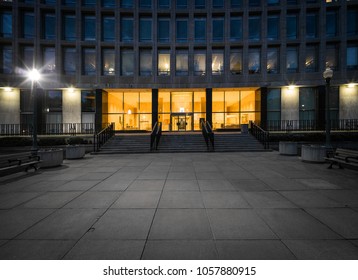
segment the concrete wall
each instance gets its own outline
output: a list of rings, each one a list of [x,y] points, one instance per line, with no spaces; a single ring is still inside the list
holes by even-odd
[[[339,118],[342,119],[358,119],[358,85],[352,86],[354,87],[349,87],[346,85],[342,85],[341,87],[340,85],[339,102]]]
[[[18,89],[10,88],[0,88],[0,124],[20,124],[20,92]]]
[[[63,105],[63,123],[81,123],[81,93],[80,89],[63,89],[62,94],[63,102],[62,107]]]
[[[281,120],[299,120],[299,89],[298,87],[290,88],[286,87],[282,87],[281,90]]]

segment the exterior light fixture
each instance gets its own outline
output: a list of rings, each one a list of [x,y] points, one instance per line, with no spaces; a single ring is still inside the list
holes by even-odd
[[[326,138],[326,151],[331,150],[331,140],[330,133],[331,129],[330,110],[330,99],[329,101],[330,93],[330,83],[333,76],[333,70],[332,70],[328,67],[323,73],[323,78],[325,79],[326,83],[326,103],[325,101],[326,109],[326,118],[325,122]]]
[[[295,89],[295,86],[293,85],[289,85],[288,88],[289,91],[291,91]]]
[[[132,113],[130,109],[127,111],[128,116],[129,115]]]
[[[350,83],[346,86],[349,88],[354,88],[355,86],[355,84],[354,83]]]

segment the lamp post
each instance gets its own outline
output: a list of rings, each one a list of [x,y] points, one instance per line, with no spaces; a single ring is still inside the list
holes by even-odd
[[[28,76],[32,83],[31,86],[31,94],[33,98],[33,142],[31,150],[32,155],[37,155],[38,148],[37,143],[37,94],[37,84],[40,78],[40,74],[38,70],[36,69],[32,69],[32,70],[28,72]]]
[[[325,119],[326,119],[325,125],[326,135],[326,150],[331,149],[331,140],[330,133],[331,129],[330,110],[330,98],[329,100],[330,94],[330,83],[333,76],[333,70],[331,70],[328,66],[325,71],[323,73],[323,78],[325,79],[326,83],[326,98],[325,103],[326,115]]]

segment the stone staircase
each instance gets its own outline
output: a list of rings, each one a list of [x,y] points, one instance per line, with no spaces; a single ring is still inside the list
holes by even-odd
[[[190,152],[207,152],[208,150],[204,138],[200,132],[163,132],[159,144],[158,149],[154,151],[150,151],[150,133],[137,133],[117,134],[101,147],[97,154],[133,153],[145,153],[154,152],[167,153]],[[238,132],[215,132],[215,152],[235,152],[258,151],[265,151],[263,145],[250,134],[242,134]]]

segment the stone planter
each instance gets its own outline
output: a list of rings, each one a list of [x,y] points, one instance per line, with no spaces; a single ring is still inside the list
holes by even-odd
[[[79,159],[84,157],[85,156],[86,148],[85,146],[78,146],[72,145],[74,146],[69,145],[71,146],[67,146],[65,150],[66,154],[66,159]]]
[[[280,141],[279,144],[279,153],[283,155],[297,155],[297,142],[288,142]]]
[[[41,169],[42,168],[54,167],[62,165],[63,161],[63,150],[61,149],[51,149],[47,150],[39,150],[37,153],[42,161],[40,165]]]
[[[324,163],[325,161],[324,157],[326,157],[326,148],[325,146],[313,145],[302,145],[301,155],[301,159],[302,161],[320,163]]]

